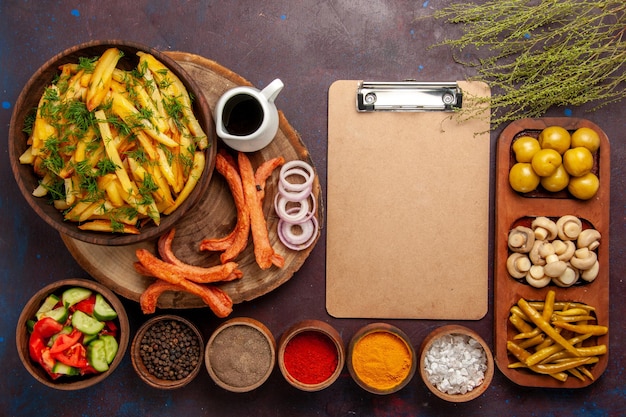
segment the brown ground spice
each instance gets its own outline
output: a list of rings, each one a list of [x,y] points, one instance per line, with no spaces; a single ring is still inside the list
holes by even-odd
[[[226,384],[235,387],[246,387],[254,384],[266,374],[270,366],[271,360],[271,350],[268,342],[258,330],[244,325],[237,325],[225,328],[216,335],[209,349],[209,357],[212,368],[217,377]]]

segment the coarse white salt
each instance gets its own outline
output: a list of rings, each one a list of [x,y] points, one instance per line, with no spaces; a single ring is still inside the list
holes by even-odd
[[[469,336],[460,334],[451,334],[440,337],[433,342],[426,354],[424,364],[425,372],[430,383],[439,390],[448,394],[464,394],[471,391],[483,382],[487,366],[487,359],[483,348],[479,342]]]

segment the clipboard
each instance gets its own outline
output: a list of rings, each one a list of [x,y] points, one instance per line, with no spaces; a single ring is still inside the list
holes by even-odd
[[[356,80],[338,80],[329,87],[328,120],[326,309],[331,316],[338,318],[422,319],[479,320],[488,312],[488,280],[490,123],[488,110],[483,117],[460,121],[452,110],[454,106],[471,105],[469,97],[489,97],[490,89],[486,83],[460,81],[437,88],[435,84],[427,85],[427,102],[444,89],[460,93],[459,101],[432,107],[406,104],[403,88],[414,88],[412,83],[379,83],[380,91],[367,99],[366,83]],[[383,96],[393,100],[393,94],[400,103],[396,109],[384,103]]]

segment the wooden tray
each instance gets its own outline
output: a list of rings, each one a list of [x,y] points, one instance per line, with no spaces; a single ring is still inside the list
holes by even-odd
[[[528,300],[543,300],[549,288],[556,290],[556,301],[576,301],[595,306],[598,323],[609,326],[609,266],[610,146],[607,136],[598,126],[587,120],[574,118],[543,118],[515,121],[505,128],[499,137],[496,164],[496,222],[495,241],[494,308],[495,312],[494,327],[495,360],[500,371],[512,381],[523,386],[565,388],[579,388],[592,384],[592,380],[581,381],[571,376],[564,383],[547,376],[532,374],[525,370],[509,369],[508,365],[515,360],[507,353],[506,342],[514,336],[515,330],[508,322],[509,310],[522,297]],[[597,251],[600,268],[599,275],[593,283],[562,288],[551,285],[542,289],[537,289],[513,279],[508,274],[506,267],[508,252],[507,239],[509,231],[516,221],[527,216],[534,217],[538,216],[557,217],[568,214],[574,215],[591,223],[602,235],[600,246]],[[554,196],[538,193],[530,197],[519,194],[509,186],[508,173],[513,161],[511,146],[514,139],[523,133],[536,136],[544,127],[558,124],[571,132],[580,127],[591,127],[600,134],[601,144],[596,160],[596,169],[601,185],[595,197],[587,201],[581,201],[565,195]],[[596,380],[605,371],[609,358],[607,353],[590,369]],[[609,344],[608,334],[597,338],[597,344]]]
[[[208,266],[219,264],[219,253],[200,252],[197,247],[203,238],[226,235],[234,226],[236,219],[236,210],[229,190],[223,177],[217,171],[213,176],[206,193],[175,227],[176,231],[173,248],[177,256],[184,261],[196,265]],[[285,259],[284,267],[261,270],[255,262],[251,238],[245,251],[236,259],[245,276],[240,280],[220,285],[230,296],[235,304],[254,299],[271,291],[288,281],[302,265],[315,245],[301,251],[292,251],[283,246],[277,236],[276,229],[279,220],[273,209],[278,173],[278,168],[267,182],[266,195],[263,206],[272,245]],[[93,277],[124,297],[137,301],[144,290],[154,280],[138,275],[133,268],[136,249],[142,247],[156,253],[156,239],[128,246],[111,247],[90,244],[62,235],[63,241],[77,262]],[[247,80],[209,59],[183,52],[168,52],[167,54],[179,63],[195,80],[202,90],[211,108],[225,91],[239,85],[251,85]],[[277,156],[283,156],[286,160],[301,159],[313,165],[308,152],[296,131],[290,126],[283,113],[279,112],[280,121],[277,136],[270,145],[260,151],[248,154],[255,169],[262,162]],[[179,309],[206,307],[199,297],[185,293],[166,292],[159,299],[158,307]],[[316,175],[312,191],[317,201],[317,219],[323,224],[323,205],[319,180]]]

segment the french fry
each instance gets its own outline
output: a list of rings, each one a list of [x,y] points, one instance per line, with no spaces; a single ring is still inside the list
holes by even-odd
[[[109,87],[112,79],[113,72],[118,62],[122,56],[122,52],[116,48],[108,48],[101,56],[98,60],[90,79],[86,97],[86,105],[88,110],[91,111],[100,105],[109,91]]]
[[[52,174],[48,173],[43,178],[33,192],[32,195],[36,197],[42,197],[48,194],[48,186],[52,183],[53,179]]]
[[[105,114],[103,110],[99,110],[95,112],[95,116],[98,121],[98,126],[104,145],[106,153],[109,158],[116,167],[115,172],[122,185],[122,187],[130,192],[136,192],[135,186],[131,181],[126,171],[123,167],[123,164],[120,156],[114,143],[110,128]]]
[[[82,230],[86,230],[102,232],[121,232],[127,234],[138,234],[141,232],[135,227],[130,225],[124,224],[120,224],[120,227],[114,227],[112,222],[109,220],[94,220],[79,225],[78,228]]]
[[[178,143],[163,133],[158,131],[150,122],[150,121],[142,117],[138,109],[124,96],[118,93],[114,92],[111,94],[112,98],[112,111],[130,126],[136,129],[140,129],[157,141],[168,147],[177,147]]]
[[[160,90],[152,73],[142,61],[135,72],[116,67],[123,54],[116,48],[110,48],[99,57],[92,71],[75,62],[59,66],[60,75],[45,91],[39,101],[31,135],[27,140],[28,148],[20,157],[20,163],[32,165],[35,174],[42,179],[32,194],[39,197],[47,196],[51,189],[60,190],[62,197],[55,197],[54,205],[69,221],[98,220],[111,220],[110,224],[99,222],[86,226],[85,230],[111,231],[125,233],[125,229],[116,225],[121,218],[126,225],[133,218],[135,227],[149,220],[158,225],[162,216],[171,214],[189,197],[205,169],[206,161],[200,146],[200,138],[193,135],[207,136],[197,129],[195,118],[188,117],[192,108],[189,94],[179,79],[166,93]],[[173,93],[180,95],[180,104],[187,108],[168,114],[162,100],[175,100]],[[165,67],[152,56],[150,61],[154,68],[160,68],[159,77],[166,75]],[[94,192],[105,198],[95,207],[89,207],[94,201]],[[98,189],[87,189],[95,181]]]
[[[42,150],[45,142],[48,138],[57,136],[57,131],[55,127],[48,122],[46,118],[43,117],[42,112],[44,108],[48,105],[50,96],[59,90],[54,86],[47,89],[42,96],[39,102],[37,110],[31,139],[32,141],[32,146],[31,153],[35,156],[39,155]]]
[[[206,161],[204,152],[196,151],[194,155],[193,166],[189,174],[187,181],[179,195],[177,197],[173,205],[167,208],[164,212],[164,214],[170,214],[180,206],[189,196],[197,184],[205,167]]]
[[[198,143],[199,149],[205,149],[208,145],[206,133],[204,132],[197,119],[193,113],[191,100],[182,82],[176,75],[153,56],[139,51],[140,63],[145,63],[147,67],[151,72],[158,85],[163,87],[161,90],[161,96],[165,94],[171,98],[177,100],[182,100],[182,104],[181,109],[186,120],[189,128]]]

